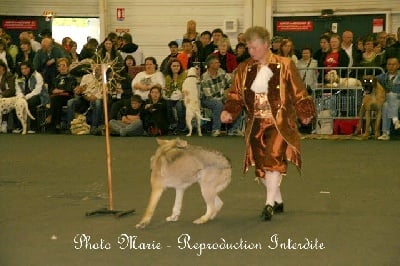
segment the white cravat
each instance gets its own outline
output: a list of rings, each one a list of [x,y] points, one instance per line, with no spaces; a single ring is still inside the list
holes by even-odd
[[[256,93],[267,93],[268,91],[268,83],[273,74],[272,70],[266,65],[263,65],[258,72],[252,84],[250,89]]]

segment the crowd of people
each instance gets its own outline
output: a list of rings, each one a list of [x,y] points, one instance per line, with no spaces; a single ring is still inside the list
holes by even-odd
[[[32,32],[22,32],[19,36],[19,44],[15,46],[7,33],[0,29],[0,97],[22,96],[27,100],[30,112],[36,117],[40,111],[46,115],[43,120],[28,121],[28,133],[42,131],[60,133],[69,131],[71,123],[77,115],[84,114],[90,126],[90,134],[99,135],[104,133],[105,118],[104,109],[108,110],[107,115],[111,134],[121,136],[184,134],[187,130],[185,119],[185,106],[183,102],[182,85],[189,68],[196,67],[200,76],[198,85],[203,115],[209,116],[211,122],[204,122],[204,126],[211,136],[220,136],[225,130],[228,135],[243,136],[243,112],[233,125],[222,124],[220,116],[230,87],[239,64],[250,57],[247,44],[242,32],[237,35],[237,44],[233,48],[228,36],[219,28],[209,31],[197,32],[196,22],[191,20],[187,22],[187,31],[183,34],[181,45],[174,39],[167,44],[171,52],[159,63],[153,56],[145,57],[141,46],[133,42],[132,34],[126,33],[121,35],[111,32],[100,44],[95,38],[88,39],[81,51],[77,52],[77,46],[72,37],[64,37],[61,43],[54,42],[50,31],[42,32],[40,44]],[[353,32],[347,30],[340,34],[329,32],[323,33],[319,39],[320,47],[316,52],[310,47],[297,48],[292,40],[284,36],[272,36],[270,49],[273,54],[291,59],[298,70],[303,81],[310,92],[320,77],[315,68],[356,67],[381,67],[386,70],[377,77],[385,88],[391,99],[384,104],[383,141],[389,139],[391,124],[396,129],[400,128],[398,117],[398,110],[400,90],[399,62],[400,58],[400,27],[396,35],[382,32],[354,40]],[[13,113],[3,114],[2,133],[12,132],[19,133],[21,126]],[[108,64],[112,66],[106,73],[109,80],[107,84],[107,108],[103,108],[102,71],[99,64]]]

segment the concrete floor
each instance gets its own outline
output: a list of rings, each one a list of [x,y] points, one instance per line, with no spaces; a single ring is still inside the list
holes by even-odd
[[[304,165],[302,177],[292,165],[281,187],[285,202],[285,213],[274,216],[272,222],[263,222],[258,219],[264,203],[264,188],[253,181],[253,169],[243,178],[241,169],[243,152],[243,139],[235,137],[191,137],[189,143],[213,148],[223,152],[231,159],[233,166],[232,182],[221,195],[225,205],[215,220],[203,225],[192,224],[205,210],[198,185],[189,188],[184,198],[184,204],[180,221],[168,224],[164,218],[170,214],[174,198],[174,191],[168,189],[164,194],[149,227],[144,230],[138,230],[134,227],[144,212],[150,191],[149,178],[149,159],[158,145],[153,138],[111,138],[114,210],[136,209],[136,214],[118,218],[108,215],[85,217],[86,212],[108,206],[106,159],[104,137],[36,134],[24,136],[9,134],[0,137],[0,266],[41,265],[222,265],[400,265],[400,162],[400,141],[302,140]],[[299,244],[309,249],[293,249]],[[125,248],[128,239],[133,246]],[[217,249],[203,248],[207,245]]]

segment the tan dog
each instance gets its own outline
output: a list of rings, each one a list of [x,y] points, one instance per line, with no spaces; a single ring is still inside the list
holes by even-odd
[[[7,98],[0,98],[0,125],[2,121],[2,114],[4,113],[8,113],[11,111],[15,109],[16,110],[16,114],[22,126],[22,134],[26,134],[27,130],[27,117],[29,116],[30,119],[35,120],[33,116],[30,112],[28,106],[28,104],[25,98],[17,96],[13,97]]]
[[[358,136],[362,131],[362,124],[364,116],[366,121],[365,126],[365,131],[362,137],[369,137],[370,133],[371,119],[372,111],[376,112],[374,129],[374,133],[375,139],[380,136],[380,132],[382,113],[382,107],[385,101],[386,96],[385,91],[383,87],[377,80],[374,76],[365,76],[362,82],[365,93],[362,99],[361,106],[359,113],[359,122],[355,132]]]
[[[201,117],[200,102],[198,84],[198,70],[192,66],[188,71],[187,77],[182,85],[182,89],[184,102],[186,109],[186,125],[189,131],[187,136],[191,136],[192,132],[192,119],[195,118],[196,120],[198,136],[202,136],[201,129]]]
[[[229,183],[231,179],[231,165],[228,159],[224,155],[219,152],[207,149],[197,146],[188,145],[186,141],[181,140],[179,138],[172,140],[163,140],[157,139],[159,146],[155,154],[151,159],[151,196],[145,213],[141,220],[135,227],[140,229],[149,224],[159,200],[164,190],[168,187],[175,188],[176,192],[175,202],[170,216],[165,219],[168,221],[177,221],[180,215],[182,205],[182,201],[185,190],[191,185],[196,182],[200,184],[202,195],[206,203],[207,207],[206,213],[202,216],[194,221],[195,224],[202,224],[215,217],[222,207],[223,203],[218,195]]]
[[[326,75],[325,77],[328,82],[326,85],[328,86],[326,87],[339,88],[348,88],[361,87],[362,85],[361,81],[355,78],[340,78],[337,73],[336,70],[330,70]]]

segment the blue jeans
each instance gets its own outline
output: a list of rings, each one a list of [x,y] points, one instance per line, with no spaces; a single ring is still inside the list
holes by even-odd
[[[134,122],[130,124],[126,124],[124,123],[120,120],[114,120],[114,119],[109,121],[109,125],[110,127],[111,133],[117,134],[121,136],[141,136],[144,134],[143,125],[141,120],[134,121]]]
[[[223,109],[223,104],[221,100],[213,98],[209,97],[211,98],[206,97],[208,98],[204,98],[201,102],[202,106],[212,110],[212,130],[220,130],[221,126],[221,124],[220,115]]]
[[[243,111],[233,123],[232,126],[229,131],[232,132],[236,131],[237,130],[242,130],[241,125],[242,127],[243,120],[244,120],[246,116]]]
[[[67,103],[68,110],[67,113],[67,127],[70,128],[70,124],[71,122],[74,118],[75,110],[75,102],[76,98],[71,98],[73,99],[69,99]]]
[[[90,108],[92,112],[91,121],[91,126],[93,127],[97,127],[104,124],[103,107],[103,100],[101,99],[97,99],[96,101],[92,102],[90,102]]]
[[[89,110],[90,110],[91,116],[87,118],[90,120],[91,127],[97,127],[103,124],[104,124],[103,109],[103,100],[101,99],[97,99],[96,101],[92,102],[87,101],[87,100],[80,96],[71,99],[67,101],[68,111],[67,117],[68,121],[68,127],[70,127],[70,123],[74,118],[74,114],[77,113],[83,114]]]
[[[386,99],[384,104],[382,108],[382,132],[385,133],[389,134],[390,133],[391,119],[394,117],[398,117],[399,107],[399,101],[400,101],[398,97],[400,96],[398,93],[390,92],[386,94]]]
[[[168,121],[170,125],[176,125],[177,130],[184,130],[186,126],[185,119],[185,108],[184,104],[182,100],[176,101],[171,100],[167,100]],[[176,118],[175,115],[175,111],[176,113]]]

